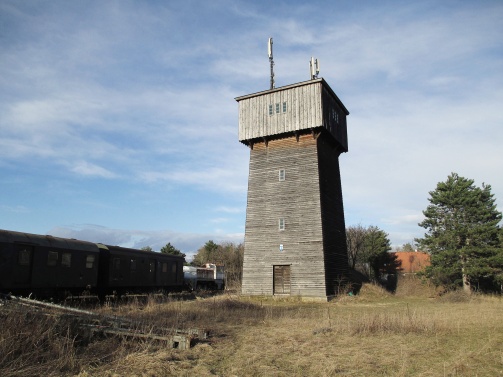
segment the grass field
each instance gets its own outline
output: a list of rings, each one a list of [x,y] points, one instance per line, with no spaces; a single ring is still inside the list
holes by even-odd
[[[0,332],[0,376],[56,375],[105,376],[334,376],[503,376],[503,301],[501,296],[466,296],[457,292],[440,296],[416,279],[400,281],[396,295],[392,295],[373,285],[365,285],[358,296],[344,296],[327,303],[308,303],[295,298],[280,301],[269,298],[248,298],[228,294],[188,301],[157,302],[152,299],[146,304],[132,303],[122,306],[106,306],[97,310],[105,314],[133,318],[143,323],[176,328],[207,328],[212,334],[209,342],[200,343],[186,351],[172,349],[151,341],[142,342],[112,338],[98,339],[84,345],[51,315],[43,318],[16,314],[0,309],[2,328]]]

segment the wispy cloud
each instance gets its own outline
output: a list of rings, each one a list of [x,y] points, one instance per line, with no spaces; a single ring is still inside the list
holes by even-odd
[[[79,161],[70,169],[75,173],[86,176],[95,176],[105,178],[114,178],[115,174],[102,167],[96,165],[85,161]]]
[[[220,212],[233,214],[242,213],[245,209],[242,207],[234,207],[220,206],[213,209],[217,212]]]
[[[5,212],[12,213],[25,214],[30,212],[30,209],[24,206],[17,205],[17,206],[0,205],[0,211]]]
[[[351,112],[348,120],[349,152],[340,157],[346,222],[378,225],[390,233],[394,243],[407,242],[422,230],[414,224],[427,204],[428,193],[452,171],[491,185],[499,203],[503,200],[502,160],[498,158],[503,140],[501,104],[503,100],[503,6],[497,1],[445,4],[434,1],[395,3],[280,3],[219,0],[217,4],[203,1],[133,3],[56,1],[44,3],[0,1],[1,46],[0,73],[0,169],[3,179],[0,194],[0,210],[10,214],[10,220],[0,220],[0,227],[26,223],[30,229],[59,229],[62,235],[107,237],[113,243],[142,246],[144,242],[162,247],[166,242],[179,241],[186,250],[193,250],[213,236],[242,239],[245,213],[249,150],[237,141],[237,96],[269,88],[269,68],[266,50],[267,37],[274,37],[276,86],[307,80],[309,57],[320,58],[322,74]],[[68,230],[61,223],[95,224],[100,220],[104,226],[84,225]],[[206,228],[218,224],[219,230]],[[148,231],[163,228],[171,231]]]
[[[223,242],[225,241],[239,243],[243,242],[243,234],[239,233],[235,234],[220,232],[216,234],[185,233],[167,230],[152,231],[128,229],[117,229],[109,228],[93,224],[74,224],[76,225],[56,227],[51,229],[46,233],[55,236],[67,238],[74,238],[91,242],[102,243],[108,245],[119,245],[124,247],[139,248],[150,246],[153,250],[158,251],[169,242],[186,254],[190,260],[196,253],[198,249],[203,246],[210,239],[216,242]]]
[[[216,224],[226,223],[226,222],[230,221],[230,219],[222,217],[218,217],[220,218],[214,218],[210,219],[210,222]]]

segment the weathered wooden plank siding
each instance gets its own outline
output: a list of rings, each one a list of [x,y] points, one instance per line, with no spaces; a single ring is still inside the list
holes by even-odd
[[[239,140],[248,140],[262,137],[282,134],[308,128],[318,127],[322,126],[321,85],[306,85],[282,91],[272,91],[261,96],[244,99],[239,102]],[[272,105],[273,114],[269,114],[269,105]],[[283,112],[283,103],[286,103],[286,112]],[[276,105],[279,105],[279,113],[276,112]]]
[[[282,291],[289,291],[291,295],[326,297],[337,293],[337,288],[347,271],[347,255],[341,183],[338,158],[340,153],[348,150],[346,122],[347,110],[323,78],[236,98],[239,103],[239,140],[250,146],[250,162],[247,207],[242,292],[251,295],[271,295],[274,291],[274,266],[290,266],[287,275],[276,278],[277,284],[281,284]],[[285,180],[280,182],[279,175],[280,168],[285,170]],[[280,218],[284,220],[285,230],[279,228]],[[288,106],[283,113],[283,102]],[[277,273],[287,269],[276,268]],[[279,103],[279,114],[275,111]],[[271,104],[273,115],[269,114]]]
[[[348,150],[346,120],[347,110],[323,79],[318,79],[266,91],[253,95],[238,97],[239,107],[239,130],[238,137],[240,141],[245,142],[265,137],[272,136],[320,127],[326,128],[342,146],[344,151]],[[276,114],[276,104],[279,104],[280,111]],[[273,111],[272,115],[268,112],[271,104]],[[283,112],[283,103],[286,103],[286,112]]]
[[[269,295],[273,293],[273,265],[291,265],[291,293],[305,296],[326,297],[324,268],[322,224],[319,191],[319,184],[316,140],[310,135],[302,135],[297,143],[296,137],[269,141],[268,146],[263,143],[255,144],[250,153],[250,164],[245,239],[245,248],[242,291],[244,294],[257,295],[264,294]],[[285,169],[285,181],[279,181],[279,169]],[[279,218],[284,218],[286,230],[279,230]],[[279,251],[282,244],[284,251]]]

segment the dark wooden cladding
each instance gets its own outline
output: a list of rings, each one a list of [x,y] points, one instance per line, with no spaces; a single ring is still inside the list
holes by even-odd
[[[243,272],[242,293],[252,295],[297,295],[307,297],[325,298],[335,294],[348,270],[342,192],[338,156],[347,150],[346,117],[348,111],[322,78],[238,98],[240,113],[239,140],[250,146],[250,158]],[[286,101],[287,112],[268,115],[268,104],[281,104]]]
[[[322,231],[323,235],[323,245],[325,261],[325,273],[327,289],[327,295],[333,295],[338,293],[337,289],[344,283],[344,278],[348,272],[348,262],[343,203],[342,189],[337,149],[337,147],[332,139],[328,136],[318,138],[318,163],[320,182],[320,190],[321,214],[323,227]]]
[[[346,152],[348,151],[348,143],[347,132],[346,115],[348,115],[347,111],[335,95],[331,96],[331,90],[324,85],[322,93],[323,119],[323,126],[334,138],[340,145],[341,151]]]

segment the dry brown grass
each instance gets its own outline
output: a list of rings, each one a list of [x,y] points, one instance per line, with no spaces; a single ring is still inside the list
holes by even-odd
[[[153,299],[146,303],[134,302],[125,306],[110,306],[99,309],[103,314],[124,316],[138,321],[166,327],[211,329],[211,342],[199,344],[187,351],[165,348],[162,344],[150,342],[141,343],[110,338],[97,339],[86,345],[71,337],[69,332],[49,321],[37,323],[18,315],[12,318],[5,312],[0,338],[0,375],[51,375],[110,376],[331,376],[503,376],[503,302],[500,296],[475,296],[461,301],[434,297],[429,291],[421,297],[417,292],[425,287],[417,286],[415,296],[406,296],[398,290],[394,296],[376,286],[365,285],[358,296],[345,296],[328,303],[305,303],[297,299],[277,300],[265,298],[246,298],[235,295],[223,295],[196,300],[159,302]]]
[[[403,274],[398,276],[398,283],[395,295],[398,297],[403,297],[410,298],[417,297],[421,298],[430,297],[435,297],[439,295],[441,291],[440,289],[433,286],[434,285],[424,278],[419,277],[416,275],[407,274]]]

